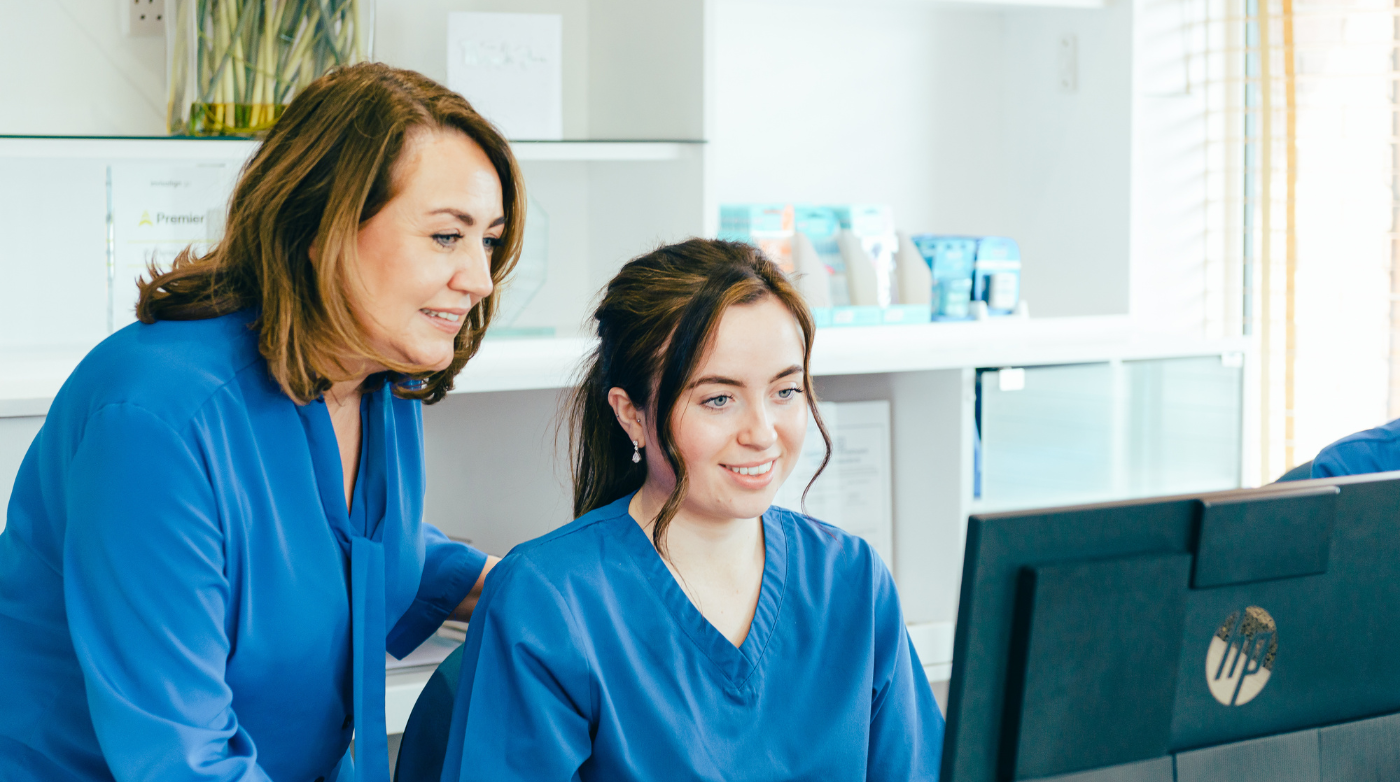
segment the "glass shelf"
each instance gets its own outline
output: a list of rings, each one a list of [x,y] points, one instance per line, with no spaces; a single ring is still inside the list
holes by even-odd
[[[155,157],[169,159],[210,158],[246,158],[256,146],[257,140],[238,138],[178,137],[164,136],[22,136],[0,135],[0,155],[36,158],[110,158],[123,159]],[[706,143],[701,140],[564,140],[560,141],[516,141],[511,144],[520,161],[660,161],[680,159],[694,153]]]

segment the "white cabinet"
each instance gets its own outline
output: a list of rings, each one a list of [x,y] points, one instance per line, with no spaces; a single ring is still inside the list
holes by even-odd
[[[1250,354],[1249,341],[1151,336],[1128,316],[1132,3],[1087,10],[969,3],[755,2],[744,0],[526,0],[510,3],[379,0],[378,56],[440,79],[446,74],[443,16],[448,10],[511,10],[564,15],[564,141],[517,144],[528,192],[548,218],[549,278],[521,319],[554,331],[554,338],[489,340],[459,380],[457,393],[427,410],[428,520],[497,554],[572,517],[559,415],[570,378],[589,346],[585,317],[598,289],[626,259],[665,242],[714,233],[721,201],[891,202],[901,228],[913,231],[1007,234],[1022,240],[1026,261],[1024,289],[1035,319],[822,331],[812,360],[820,396],[835,401],[891,401],[895,574],[924,662],[937,667],[950,661],[966,516],[973,508],[973,444],[977,369]],[[171,139],[0,138],[0,394],[0,483],[8,485],[50,399],[82,354],[105,335],[106,167],[117,160],[247,159],[251,142]],[[1074,35],[1082,74],[1071,91],[1057,82],[1057,44]]]

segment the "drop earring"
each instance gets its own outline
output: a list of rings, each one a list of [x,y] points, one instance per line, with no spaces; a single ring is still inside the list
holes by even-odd
[[[641,457],[638,444],[636,440],[633,440],[632,443],[634,447],[634,453],[631,460],[634,464],[641,462]]]

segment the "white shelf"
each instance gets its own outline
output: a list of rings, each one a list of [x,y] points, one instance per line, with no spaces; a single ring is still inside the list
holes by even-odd
[[[422,691],[435,670],[437,666],[428,666],[405,670],[386,672],[385,704],[386,730],[387,735],[403,733],[413,709]]]
[[[1003,318],[977,322],[934,323],[925,325],[822,329],[814,346],[813,375],[842,375],[966,368],[993,368],[1098,362],[1247,352],[1251,347],[1249,338],[1206,339],[1191,337],[1152,335],[1135,330],[1128,316],[1037,319]]]
[[[1198,338],[1154,336],[1135,332],[1128,317],[1088,317],[1053,319],[999,319],[980,322],[822,329],[814,346],[813,373],[819,376],[868,374],[978,367],[993,368],[1177,357],[1249,352],[1251,340],[1242,337],[1207,340]],[[569,386],[593,342],[585,338],[488,339],[457,381],[453,394],[560,388]],[[10,353],[1,362],[8,368],[0,382],[0,417],[44,416],[55,393],[83,356],[83,350],[58,349],[42,352]]]
[[[1100,9],[1108,6],[1108,0],[928,0],[943,5],[956,5],[989,6],[1005,8],[1056,8],[1079,9]]]
[[[45,415],[52,400],[68,376],[87,352],[81,348],[57,347],[45,350],[7,351],[0,358],[0,365],[6,369],[0,375],[0,417],[20,417]]]
[[[0,158],[91,160],[153,160],[246,161],[257,145],[257,141],[242,139],[162,138],[78,137],[0,137]]]
[[[256,140],[211,138],[31,137],[0,137],[0,158],[55,159],[149,160],[246,161],[259,144]],[[658,161],[679,160],[697,153],[703,142],[695,141],[518,141],[511,144],[519,161],[589,162],[594,161]]]
[[[453,393],[465,393],[560,388],[572,385],[572,378],[584,357],[594,344],[594,340],[581,338],[535,338],[531,339],[488,339],[483,342],[480,350],[457,379]]]
[[[1103,8],[1109,5],[1110,0],[914,0],[920,4],[932,6],[988,6],[1008,8]],[[765,4],[781,4],[836,8],[847,7],[873,7],[896,5],[910,5],[912,0],[728,0],[728,2],[741,5],[750,1]]]
[[[678,141],[561,141],[557,142],[517,141],[511,144],[518,161],[657,161],[678,160],[696,153],[704,142]]]

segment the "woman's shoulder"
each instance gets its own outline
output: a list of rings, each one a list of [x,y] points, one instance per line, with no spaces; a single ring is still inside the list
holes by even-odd
[[[515,546],[503,560],[527,560],[531,566],[553,574],[595,567],[601,564],[602,550],[607,540],[615,534],[614,527],[624,521],[630,522],[628,511],[629,496],[593,510],[567,524],[541,536]]]
[[[253,315],[245,311],[210,319],[186,321],[159,321],[152,324],[134,323],[114,333],[87,353],[55,398],[54,413],[93,411],[109,404],[133,403],[159,414],[172,414],[177,417],[191,413],[213,392],[232,381],[243,370],[261,360],[257,345],[258,335],[251,327]]]
[[[843,580],[855,579],[880,581],[890,577],[888,568],[874,548],[864,539],[837,526],[820,520],[804,513],[773,505],[767,512],[783,524],[784,529],[791,535],[792,544],[790,548],[811,573],[820,573]]]

